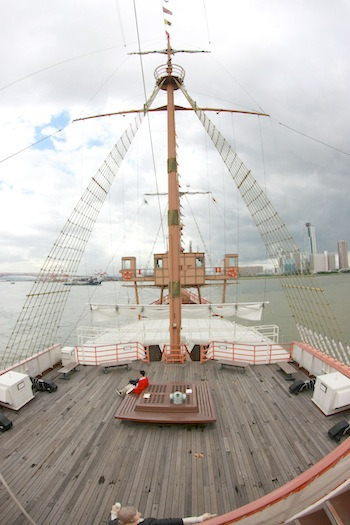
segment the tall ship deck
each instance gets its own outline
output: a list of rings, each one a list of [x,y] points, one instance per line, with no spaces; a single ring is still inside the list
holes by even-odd
[[[256,111],[199,104],[185,88],[185,69],[175,62],[175,57],[206,51],[175,46],[166,16],[173,16],[167,1],[161,2],[164,25],[161,46],[152,50],[141,45],[135,1],[133,13],[138,46],[134,53],[142,66],[143,99],[138,107],[74,118],[69,125],[87,126],[86,120],[123,116],[128,123],[91,178],[61,229],[52,227],[57,236],[26,298],[5,348],[0,352],[0,522],[5,525],[109,525],[113,503],[136,507],[143,516],[161,518],[199,516],[209,512],[208,525],[308,525],[349,524],[350,508],[350,346],[306,256],[271,200],[283,187],[277,161],[272,171],[273,189],[267,190],[266,180],[259,182],[245,160],[252,148],[243,125],[240,129],[247,145],[244,149],[224,136],[220,113],[256,119],[260,124],[271,117],[257,105]],[[278,275],[289,309],[288,319],[299,336],[285,343],[279,333],[279,311],[273,311],[274,323],[263,324],[263,314],[269,303],[268,297],[252,302],[241,302],[236,292],[243,272],[239,253],[243,236],[239,229],[242,217],[257,229],[272,275]],[[64,334],[64,312],[69,298],[82,285],[93,285],[102,295],[107,271],[85,268],[91,278],[82,278],[88,242],[94,239],[103,252],[108,237],[124,229],[106,266],[120,264],[113,277],[127,291],[125,303],[118,298],[116,284],[114,301],[97,303],[91,296],[84,306],[89,316],[89,326],[71,323]],[[218,159],[223,173],[222,202],[218,209],[222,227],[202,232],[210,212],[205,204],[199,205],[190,236],[185,225],[192,213],[190,204],[184,212],[184,200],[200,194],[210,195],[211,204],[217,204],[208,186],[218,188]],[[69,138],[76,142],[75,132],[61,128],[45,138],[51,141],[43,159],[63,153],[67,163]],[[85,169],[94,163],[89,155],[101,141],[87,131],[88,154],[83,162],[84,148],[60,172],[73,187],[70,170]],[[146,88],[143,65],[151,56],[161,56],[163,63],[154,69],[153,90]],[[150,223],[139,210],[155,196],[158,203],[157,219],[150,209]],[[205,154],[201,152],[190,122],[191,117],[202,131]],[[221,292],[217,302],[209,301],[204,290],[211,285]],[[57,186],[53,184],[52,211],[61,212]],[[143,302],[141,292],[152,286],[158,298]],[[250,258],[250,233],[243,227],[246,238],[243,257]],[[251,165],[261,178],[255,157],[265,159],[264,152],[252,156]],[[102,225],[98,241],[93,234],[101,212]],[[124,218],[125,197],[136,194]],[[203,64],[200,73],[205,87],[210,75]],[[142,127],[147,129],[150,139],[137,142]],[[310,222],[306,224],[315,251],[316,239]],[[89,265],[99,264],[99,249],[95,249]],[[181,181],[183,164],[189,164],[188,180]],[[109,200],[110,210],[108,222],[102,208]],[[159,126],[156,138],[150,121],[153,117]],[[156,191],[142,193],[139,181]],[[51,133],[57,114],[45,125]],[[65,343],[75,328],[74,344]],[[236,196],[247,208],[242,214]],[[294,164],[290,184],[296,185]],[[102,143],[112,142],[105,131]],[[161,117],[166,117],[166,127],[158,124]],[[37,138],[38,128],[33,126],[32,136]],[[21,187],[21,195],[32,191]],[[216,124],[208,116],[216,114]],[[187,151],[181,158],[180,146]],[[122,397],[125,384],[129,393]],[[12,178],[21,177],[15,169]],[[114,191],[116,177],[120,186]],[[75,92],[73,81],[68,88]]]
[[[123,504],[133,504],[146,515],[177,516],[197,515],[207,508],[213,513],[221,515],[264,496],[305,472],[338,446],[328,435],[329,428],[346,417],[344,413],[326,417],[311,401],[312,391],[306,391],[296,396],[289,392],[290,383],[276,364],[250,366],[244,373],[220,367],[214,360],[203,365],[197,362],[169,366],[161,362],[151,362],[148,366],[135,360],[130,370],[118,369],[105,374],[101,367],[79,366],[78,372],[73,372],[69,380],[60,379],[57,368],[45,376],[58,384],[57,393],[38,392],[34,400],[13,417],[6,411],[14,423],[13,429],[2,436],[0,465],[2,474],[19,500],[36,523],[76,524],[81,523],[108,524],[109,510],[116,495]],[[208,381],[217,412],[217,423],[205,425],[171,425],[135,423],[118,420],[114,416],[123,401],[114,391],[138,374],[140,368],[145,368],[151,381]],[[17,506],[2,487],[0,505],[3,523],[18,525],[26,522]]]

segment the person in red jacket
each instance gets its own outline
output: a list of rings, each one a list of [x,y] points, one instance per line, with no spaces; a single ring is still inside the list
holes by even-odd
[[[116,503],[112,508],[110,518],[110,525],[136,525],[141,523],[144,525],[190,525],[203,522],[215,516],[215,514],[205,513],[203,515],[195,517],[179,518],[168,518],[164,519],[148,518],[143,518],[140,512],[135,507],[121,507],[120,503]]]
[[[129,385],[127,385],[121,389],[117,389],[116,391],[118,395],[122,396],[126,394],[132,393],[139,394],[149,385],[149,381],[144,370],[140,370],[140,376],[138,380],[130,380],[128,384]]]

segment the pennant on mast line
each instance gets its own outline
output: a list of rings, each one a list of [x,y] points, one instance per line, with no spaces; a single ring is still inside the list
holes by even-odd
[[[164,21],[166,37],[169,39],[170,37],[169,30],[172,25],[172,23],[168,18],[173,15],[173,12],[169,9],[163,5],[163,14],[168,16],[167,17],[166,19],[164,16]],[[170,1],[168,0],[164,0],[162,1],[167,3]]]

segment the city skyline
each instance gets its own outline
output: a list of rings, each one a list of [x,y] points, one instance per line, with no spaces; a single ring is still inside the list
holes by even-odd
[[[317,252],[316,226],[308,222],[305,224],[309,241],[309,249],[310,247],[309,257],[310,269],[313,271],[332,271],[338,269],[348,269],[349,267],[348,243],[344,240],[339,240],[337,243],[337,251],[331,251],[325,250],[322,252]]]
[[[348,250],[348,242],[344,240],[339,240],[337,243],[338,248],[337,252],[326,251],[319,253],[308,254],[302,251],[300,253],[301,257],[308,255],[308,259],[309,269],[315,273],[332,272],[349,269],[349,258],[350,254]],[[262,268],[263,273],[269,274],[277,269],[271,265],[263,263],[250,263],[249,262],[238,266],[245,270],[255,269],[259,274]],[[5,276],[17,275],[28,276],[34,276],[38,274],[35,272],[12,272],[9,270],[0,271],[0,279]],[[297,271],[301,271],[303,268],[303,264],[300,259],[300,257],[297,259],[295,254],[291,254]],[[94,271],[78,275],[100,275],[101,271],[94,270]],[[107,277],[113,276],[114,277],[118,276],[118,273],[114,274],[104,272]],[[280,265],[280,269],[283,270],[283,263],[281,260]]]

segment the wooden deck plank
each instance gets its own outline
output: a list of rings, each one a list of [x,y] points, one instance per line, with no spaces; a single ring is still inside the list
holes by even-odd
[[[200,514],[206,510],[221,514],[279,486],[304,470],[336,447],[336,443],[328,438],[328,429],[342,419],[349,418],[350,410],[326,418],[311,401],[312,392],[305,392],[299,396],[291,396],[283,374],[276,374],[276,366],[250,366],[245,374],[222,373],[214,363],[167,366],[160,362],[147,365],[147,373],[152,380],[166,381],[208,381],[217,412],[217,422],[204,428],[182,426],[142,425],[114,420],[113,415],[122,401],[115,393],[116,387],[129,381],[130,372],[121,369],[117,374],[101,374],[98,368],[81,366],[79,374],[74,374],[69,381],[61,381],[56,393],[38,392],[35,399],[16,413],[5,408],[5,415],[13,420],[13,428],[0,436],[0,470],[13,491],[38,525],[49,523],[72,525],[90,522],[106,525],[111,505],[117,500],[138,506],[145,515],[163,516]],[[24,524],[24,519],[1,485],[0,487],[0,514],[12,525]],[[55,380],[58,370],[52,370],[47,379]],[[144,369],[146,364],[135,362],[135,370]],[[194,458],[194,453],[203,453],[203,457]]]
[[[215,478],[215,457],[212,453],[212,445],[210,437],[212,433],[205,433],[204,440],[205,438],[205,456],[207,464],[207,470],[208,490],[205,496],[205,500],[210,508],[212,513],[217,514],[218,505]]]
[[[145,515],[152,516],[154,511],[153,509],[158,508],[159,504],[160,496],[160,491],[163,484],[163,480],[166,475],[164,468],[164,461],[162,441],[162,429],[159,427],[155,437],[156,439],[156,446],[154,449],[152,446],[152,457],[154,457],[152,465],[153,467],[152,474],[149,481],[150,483],[150,492],[146,496]]]
[[[156,433],[153,433],[152,442],[148,448],[147,455],[145,459],[145,463],[143,475],[140,481],[141,483],[139,489],[141,492],[140,507],[145,509],[146,515],[151,515],[155,489],[158,478],[159,459],[160,432]],[[147,433],[146,429],[143,431]]]

